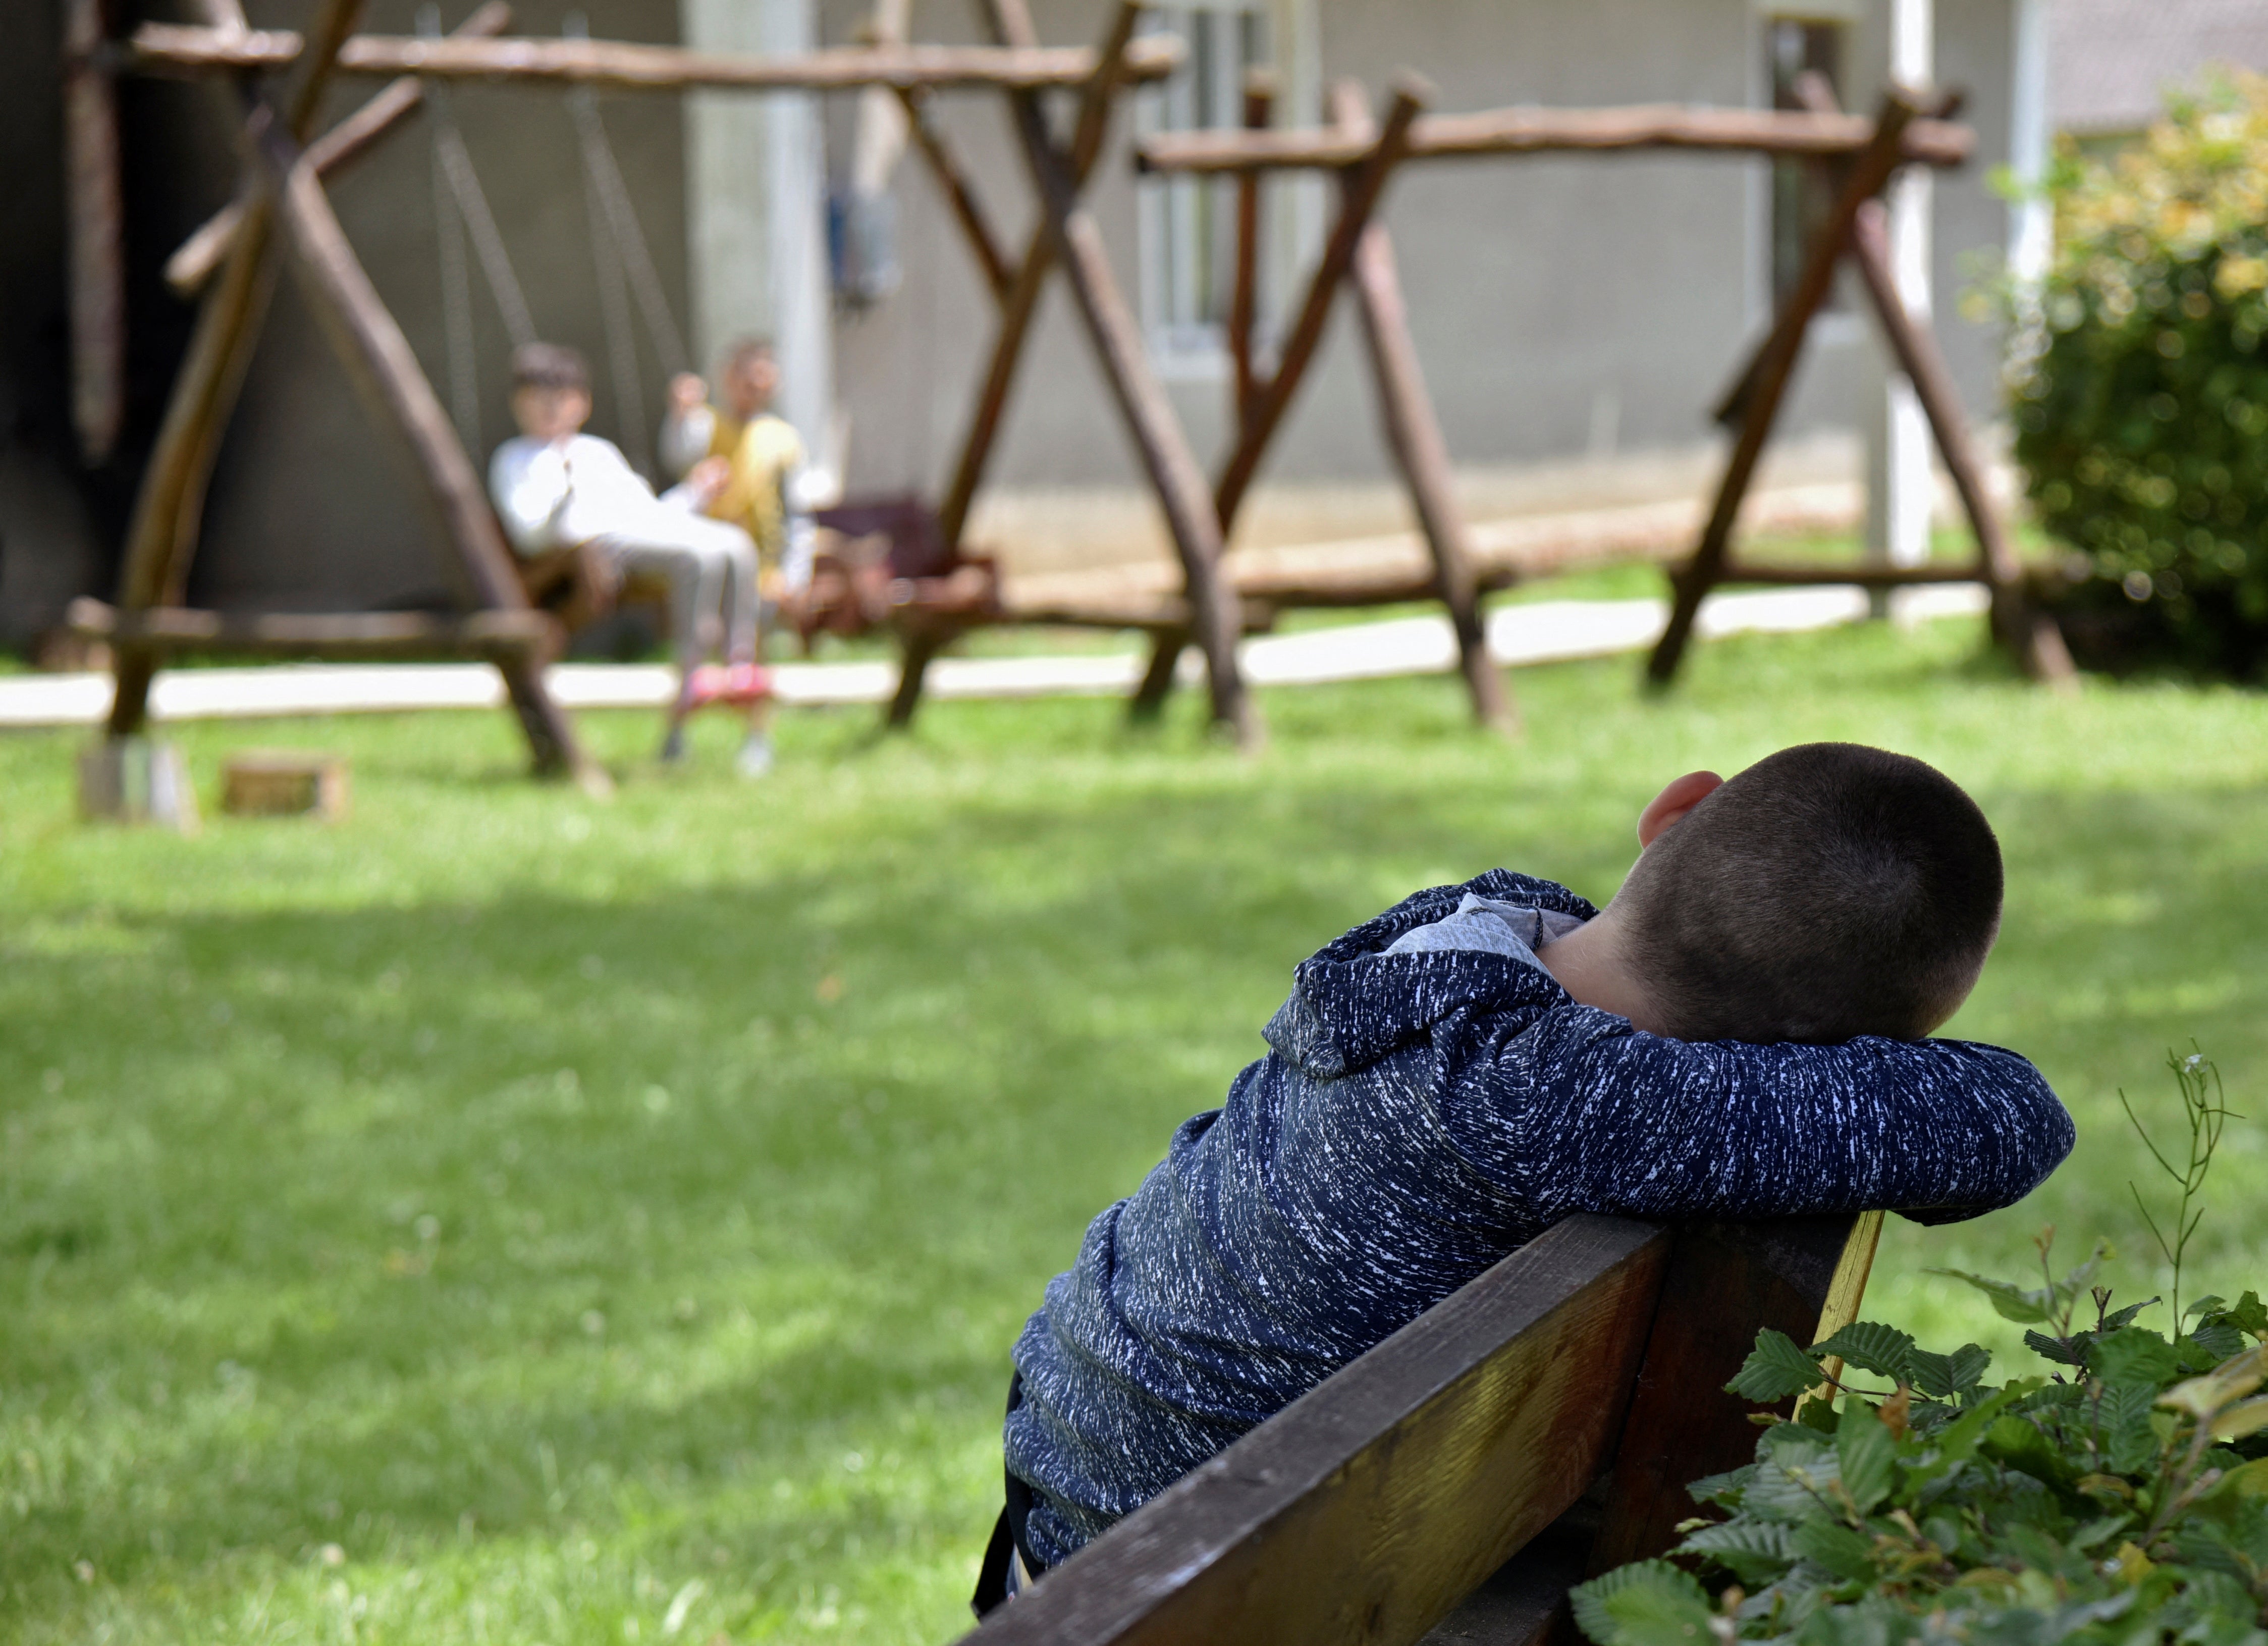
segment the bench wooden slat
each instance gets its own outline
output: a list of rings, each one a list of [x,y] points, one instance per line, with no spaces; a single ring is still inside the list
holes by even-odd
[[[1173,1642],[1410,1642],[1575,1502],[1604,1465],[1623,1417],[1618,1392],[1633,1384],[1672,1242],[1653,1224],[1583,1215],[1565,1220],[1181,1481],[995,1615],[969,1639],[972,1646],[1046,1642],[1094,1646]]]

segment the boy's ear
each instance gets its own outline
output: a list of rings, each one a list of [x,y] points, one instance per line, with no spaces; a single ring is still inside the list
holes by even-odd
[[[1697,770],[1674,779],[1643,809],[1637,826],[1642,851],[1710,794],[1721,786],[1724,780],[1717,773]]]

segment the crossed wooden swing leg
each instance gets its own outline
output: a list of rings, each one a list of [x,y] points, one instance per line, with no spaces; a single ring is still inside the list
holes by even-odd
[[[1234,372],[1237,439],[1213,489],[1213,505],[1224,535],[1233,525],[1268,449],[1314,358],[1339,287],[1350,284],[1355,297],[1387,440],[1433,563],[1431,579],[1410,587],[1300,588],[1254,592],[1263,601],[1276,594],[1287,604],[1366,604],[1437,597],[1448,609],[1476,720],[1502,731],[1517,728],[1517,712],[1502,675],[1488,653],[1469,536],[1454,493],[1446,442],[1425,387],[1388,231],[1376,215],[1387,182],[1409,151],[1412,126],[1432,92],[1418,76],[1399,78],[1382,122],[1373,119],[1359,82],[1343,81],[1332,88],[1330,113],[1337,134],[1357,148],[1359,159],[1338,170],[1339,210],[1271,369],[1263,374],[1255,360],[1252,336],[1257,261],[1259,173],[1245,170],[1239,177],[1236,262],[1228,336]],[[1135,705],[1137,713],[1155,714],[1169,694],[1186,633],[1170,631],[1157,636]],[[1273,92],[1261,81],[1248,86],[1243,114],[1248,129],[1268,124]]]
[[[446,527],[444,564],[470,615],[455,621],[409,614],[266,616],[238,624],[234,642],[291,649],[481,655],[498,668],[540,772],[567,774],[593,793],[608,787],[605,773],[581,750],[571,721],[546,690],[541,667],[556,638],[551,620],[529,608],[475,468],[404,338],[353,253],[304,147],[322,92],[361,9],[361,0],[320,0],[286,107],[247,90],[243,138],[247,166],[240,212],[218,276],[208,291],[135,507],[111,637],[115,649],[115,693],[107,731],[114,741],[136,735],[146,722],[149,689],[161,653],[174,646],[213,643],[199,614],[180,612],[214,455],[247,366],[273,288],[279,232],[307,301],[349,376],[378,417],[402,436]],[[210,27],[241,31],[246,22],[234,0],[202,0]]]
[[[2027,594],[2021,563],[1984,488],[1983,472],[1950,375],[1931,330],[1913,321],[1896,291],[1881,195],[1902,162],[1905,129],[1924,112],[1912,94],[1895,89],[1884,100],[1872,138],[1843,169],[1833,210],[1815,238],[1800,278],[1717,416],[1738,431],[1707,522],[1693,555],[1671,574],[1675,599],[1669,621],[1647,663],[1646,678],[1657,689],[1670,683],[1684,654],[1700,604],[1712,589],[1723,583],[1793,585],[1861,584],[1880,588],[1933,583],[1977,582],[1989,589],[1992,632],[2033,679],[2066,683],[2074,671],[2058,628]],[[1846,256],[1855,267],[1900,370],[1911,383],[1977,541],[1977,557],[1969,567],[1799,567],[1735,564],[1729,551],[1735,520],[1789,386],[1805,337]],[[1832,98],[1818,77],[1808,77],[1805,95],[1815,112],[1833,112]]]
[[[1130,79],[1129,54],[1142,7],[1139,0],[1124,0],[1116,8],[1066,140],[1056,137],[1037,90],[1004,86],[1017,139],[1038,198],[1041,218],[1018,261],[1005,255],[968,178],[917,93],[904,93],[916,145],[933,173],[996,299],[999,321],[968,426],[936,521],[946,557],[957,558],[972,505],[997,440],[1011,388],[1049,276],[1060,266],[1114,399],[1160,503],[1182,572],[1188,629],[1206,656],[1211,719],[1244,748],[1256,747],[1263,734],[1235,660],[1242,613],[1223,578],[1221,526],[1197,461],[1149,360],[1138,321],[1117,284],[1098,225],[1080,197],[1102,150],[1117,94]],[[998,613],[926,614],[912,610],[902,616],[902,671],[887,720],[894,727],[909,723],[919,704],[929,663],[959,632],[997,618]],[[982,17],[997,46],[1036,48],[1038,38],[1024,0],[983,0]]]

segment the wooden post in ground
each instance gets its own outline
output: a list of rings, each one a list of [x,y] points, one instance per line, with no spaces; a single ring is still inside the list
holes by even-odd
[[[1406,151],[1410,126],[1432,94],[1432,87],[1419,78],[1407,73],[1397,78],[1388,112],[1367,155],[1343,179],[1341,208],[1310,281],[1300,312],[1286,335],[1278,361],[1240,431],[1238,442],[1214,487],[1215,502],[1224,534],[1231,528],[1266,448],[1302,381],[1327,325],[1331,303],[1352,263],[1357,247],[1395,168]]]
[[[975,192],[975,187],[933,120],[926,94],[909,90],[900,94],[908,119],[909,130],[960,225],[991,292],[998,302],[1005,303],[1018,279]]]
[[[1759,352],[1757,368],[1749,375],[1738,434],[1707,523],[1694,554],[1673,577],[1674,603],[1667,627],[1649,659],[1646,677],[1656,688],[1668,683],[1679,665],[1701,602],[1720,577],[1735,520],[1791,380],[1806,332],[1830,290],[1860,206],[1878,194],[1902,162],[1904,129],[1920,113],[1911,93],[1895,87],[1883,99],[1872,140],[1855,156],[1834,210],[1814,240],[1804,269]]]
[[[1261,173],[1248,171],[1236,178],[1236,233],[1233,284],[1226,328],[1226,339],[1233,369],[1234,411],[1240,428],[1249,415],[1258,387],[1254,358],[1254,328],[1256,313],[1261,218]],[[1256,68],[1248,73],[1242,90],[1241,118],[1246,129],[1264,129],[1270,123],[1276,85],[1272,72]]]
[[[1018,365],[1056,255],[1056,241],[1044,213],[1028,236],[1022,258],[1009,271],[971,189],[941,137],[916,120],[917,135],[993,289],[999,306],[998,326],[976,406],[948,488],[938,511],[939,538],[947,556],[958,557],[970,508],[997,438]],[[1084,185],[1101,153],[1113,102],[1123,79],[1124,48],[1131,40],[1132,19],[1122,14],[1115,22],[1108,41],[1119,48],[1098,55],[1093,73],[1083,87],[1069,159],[1073,192]],[[885,716],[886,726],[901,728],[910,724],[921,700],[925,672],[942,644],[933,638],[917,645],[909,635],[902,646],[900,681]],[[1020,0],[990,0],[979,9],[997,44],[1013,49],[1035,49],[1037,35]]]
[[[976,407],[939,514],[940,535],[948,551],[958,553],[972,504],[996,440],[1024,344],[1054,262],[1056,245],[1044,218],[1032,231],[1001,307],[999,324]],[[1076,127],[1070,150],[1071,181],[1074,190],[1083,188],[1098,158],[1123,71],[1123,49],[1099,56],[1092,77],[1082,89]],[[1027,12],[1005,0],[989,0],[981,9],[998,43],[1013,48],[1035,46]]]
[[[1012,91],[1008,97],[1023,151],[1040,198],[1044,225],[1097,351],[1098,358],[1160,504],[1182,565],[1192,630],[1206,658],[1212,721],[1226,728],[1240,748],[1253,749],[1262,742],[1262,728],[1239,669],[1235,649],[1241,631],[1241,609],[1225,582],[1221,566],[1222,528],[1202,474],[1148,358],[1138,323],[1117,286],[1099,227],[1078,198],[1078,159],[1094,111],[1093,141],[1099,147],[1108,104],[1091,102],[1082,111],[1081,128],[1068,150],[1055,144],[1036,93]],[[1096,71],[1099,81],[1122,62],[1142,0],[1123,0]],[[1001,28],[1013,27],[1020,6],[1013,0],[987,0]]]
[[[1373,220],[1363,230],[1350,271],[1390,451],[1400,469],[1433,562],[1440,595],[1449,611],[1476,721],[1501,732],[1516,733],[1519,715],[1502,674],[1489,653],[1465,521],[1456,498],[1447,445],[1425,385],[1399,281],[1389,233],[1382,222]],[[1344,80],[1333,88],[1333,114],[1342,129],[1368,121],[1359,84]]]
[[[70,277],[69,312],[72,370],[72,416],[83,461],[92,466],[109,457],[122,424],[124,402],[125,291],[119,136],[115,92],[108,66],[99,59],[107,36],[104,0],[63,0],[63,106]]]
[[[2068,684],[2075,676],[2072,660],[2052,617],[2036,608],[2025,591],[2021,565],[1985,488],[1983,468],[1970,438],[1957,394],[1932,330],[1915,322],[1900,300],[1891,264],[1885,210],[1879,200],[1868,200],[1860,207],[1852,225],[1851,253],[1899,366],[1912,385],[1978,544],[1980,578],[1991,590],[1992,625],[1997,638],[2012,648],[2026,674],[2036,680]]]
[[[179,603],[195,549],[197,525],[219,435],[241,386],[274,280],[269,253],[274,206],[272,193],[257,187],[245,200],[241,223],[219,280],[209,289],[136,497],[126,541],[117,604],[127,609]],[[285,124],[296,140],[305,137],[341,46],[353,27],[362,0],[325,0],[308,38]],[[138,734],[146,720],[148,689],[156,666],[154,654],[139,647],[120,647],[114,655],[114,692],[107,729],[114,739]],[[232,10],[234,0],[215,0]]]
[[[1434,564],[1437,582],[1457,638],[1461,668],[1468,685],[1476,721],[1503,733],[1517,732],[1519,717],[1508,688],[1488,648],[1464,519],[1456,498],[1447,447],[1423,381],[1400,288],[1390,240],[1383,224],[1372,224],[1359,245],[1352,274],[1388,445],[1401,469]]]
[[[443,557],[469,603],[493,610],[526,608],[526,601],[478,475],[401,331],[370,283],[332,211],[313,169],[284,131],[254,114],[254,151],[275,194],[309,305],[375,416],[400,428],[443,516],[453,555]],[[609,786],[603,771],[580,750],[571,724],[543,685],[540,657],[516,650],[494,656],[530,745],[538,771],[571,775],[587,791],[604,792]]]
[[[1237,441],[1212,489],[1219,535],[1225,543],[1263,457],[1304,377],[1328,322],[1331,304],[1353,261],[1356,248],[1392,171],[1407,150],[1410,129],[1432,89],[1417,76],[1400,77],[1387,119],[1356,165],[1343,174],[1340,210],[1310,278],[1298,317],[1288,330],[1269,378],[1239,408]],[[1153,638],[1152,656],[1132,706],[1138,718],[1159,714],[1173,683],[1178,654],[1189,637],[1177,631],[1164,631]]]

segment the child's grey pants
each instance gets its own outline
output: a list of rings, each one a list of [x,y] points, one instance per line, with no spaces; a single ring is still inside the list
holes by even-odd
[[[728,663],[753,662],[757,654],[758,562],[752,539],[738,526],[688,513],[642,524],[636,533],[610,534],[594,540],[593,546],[622,576],[651,572],[667,582],[670,622],[679,668],[688,672],[713,650],[721,650]]]

